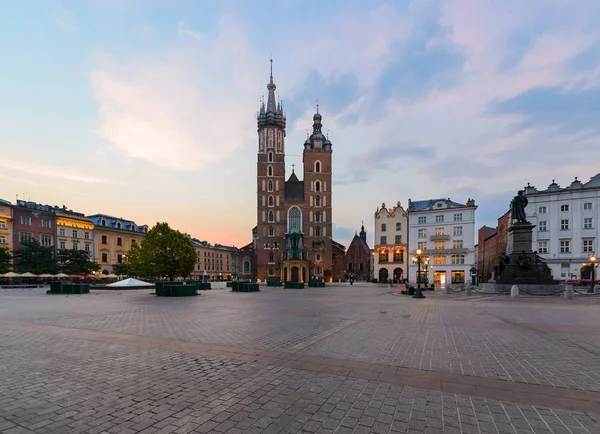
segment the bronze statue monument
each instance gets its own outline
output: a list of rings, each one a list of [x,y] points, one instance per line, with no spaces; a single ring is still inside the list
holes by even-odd
[[[526,197],[523,190],[519,190],[518,195],[513,198],[511,202],[511,221],[516,219],[518,223],[527,223],[526,213],[525,209],[528,203],[528,201]]]

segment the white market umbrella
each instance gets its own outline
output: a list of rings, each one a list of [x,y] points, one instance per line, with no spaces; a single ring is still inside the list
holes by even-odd
[[[64,273],[60,273],[55,275],[52,277],[61,278],[66,278],[70,276]]]
[[[49,278],[54,277],[53,275],[45,273],[46,274],[42,274],[38,275],[38,277],[43,278]]]
[[[107,285],[107,287],[137,287],[154,286],[153,284],[133,278],[128,278],[123,280]]]
[[[12,272],[8,272],[2,275],[3,277],[10,278],[20,277],[21,275],[17,273],[10,271]]]
[[[26,272],[20,275],[22,276],[19,277],[27,277],[29,278],[34,277],[38,277],[37,275],[30,272]]]
[[[112,273],[106,276],[108,278],[118,278],[118,276]]]

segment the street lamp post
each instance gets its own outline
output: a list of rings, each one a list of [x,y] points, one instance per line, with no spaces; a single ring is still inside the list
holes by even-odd
[[[417,264],[418,269],[417,276],[417,288],[412,298],[426,298],[422,293],[421,288],[421,264],[428,264],[430,258],[428,256],[424,256],[421,249],[416,249],[414,257],[413,255],[412,261]]]
[[[588,292],[592,293],[594,292],[595,280],[595,269],[597,265],[596,262],[597,258],[596,257],[592,255],[589,259],[590,260],[591,272],[591,286],[589,291]]]

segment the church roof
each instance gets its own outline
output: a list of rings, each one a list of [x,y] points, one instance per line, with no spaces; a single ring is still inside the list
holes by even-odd
[[[299,180],[293,171],[289,178],[285,183],[285,200],[294,201],[304,201],[304,182]]]

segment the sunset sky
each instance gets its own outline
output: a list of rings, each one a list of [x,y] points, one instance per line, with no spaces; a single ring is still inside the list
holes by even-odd
[[[540,190],[553,181],[565,186],[577,176],[584,182],[600,171],[600,29],[598,0],[480,0],[364,1],[124,0],[7,0],[0,5],[0,52],[3,58],[0,85],[0,197],[14,202],[16,196],[45,204],[62,205],[87,214],[104,213],[151,225],[161,220],[202,240],[240,246],[250,242],[250,232],[256,221],[256,112],[268,81],[271,52],[277,90],[287,112],[287,166],[301,167],[302,145],[318,99],[324,127],[334,145],[333,208],[334,238],[345,245],[364,220],[372,243],[373,214],[380,203],[448,197],[461,203],[473,197],[478,205],[477,226],[494,224],[518,189],[530,182]]]

